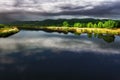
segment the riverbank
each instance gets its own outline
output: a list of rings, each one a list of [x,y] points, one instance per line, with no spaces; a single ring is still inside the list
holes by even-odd
[[[15,27],[11,27],[13,28],[0,28],[0,37],[6,37],[16,33],[19,32],[19,29]]]
[[[59,27],[53,26],[45,27],[35,26],[29,27],[31,26],[25,27],[24,27],[20,26],[22,27],[12,28],[0,29],[0,38],[2,35],[2,37],[6,36],[6,32],[9,36],[9,34],[13,34],[19,31],[20,30],[42,30],[48,32],[54,32],[65,33],[66,34],[70,32],[75,34],[79,34],[78,35],[83,33],[87,33],[102,34],[117,35],[119,35],[120,37],[120,28],[115,28],[111,29],[105,28],[85,28],[71,27]]]
[[[79,34],[86,33],[90,33],[103,34],[117,35],[120,35],[120,28],[113,29],[101,28],[84,28],[70,27],[33,27],[35,28],[30,28],[28,29],[35,30],[43,30],[49,32],[54,32],[67,33],[69,32]]]

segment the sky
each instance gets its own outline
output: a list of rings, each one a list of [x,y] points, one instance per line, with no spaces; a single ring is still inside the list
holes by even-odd
[[[4,22],[19,21],[24,21],[39,20],[50,19],[65,18],[69,19],[70,18],[101,18],[120,19],[120,0],[0,0],[0,22]]]

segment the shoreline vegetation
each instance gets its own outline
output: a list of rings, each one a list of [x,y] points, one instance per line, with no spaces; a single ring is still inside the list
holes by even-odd
[[[65,34],[72,33],[79,36],[84,33],[86,33],[88,37],[88,38],[92,38],[93,36],[97,38],[102,39],[106,42],[109,43],[114,42],[115,38],[115,35],[120,36],[120,28],[113,29],[101,28],[85,28],[71,27],[62,27],[50,26],[52,27],[48,26],[50,27],[23,27],[25,28],[21,27],[19,27],[23,30],[38,30],[39,31],[40,30],[51,33],[53,32],[64,33]]]
[[[116,35],[119,35],[120,37],[120,28],[114,28],[110,29],[106,28],[86,28],[72,27],[61,27],[53,26],[50,26],[46,27],[17,27],[22,30],[22,29],[25,30],[42,30],[48,32],[54,32],[65,33],[66,34],[70,32],[73,33],[77,34],[88,33],[102,34]]]
[[[9,28],[11,27],[7,27],[5,28],[0,28],[0,37],[7,37],[16,33],[20,31],[19,30],[17,27],[13,27]]]
[[[72,33],[79,34],[86,33],[90,33],[93,34],[91,33],[98,34],[103,34],[116,35],[120,35],[120,28],[113,29],[101,28],[83,28],[69,27],[42,27],[38,28],[38,29],[50,32],[57,32],[66,33],[66,34],[70,32]],[[36,27],[36,29],[37,29],[37,28]]]
[[[0,24],[0,37],[3,36],[1,37],[11,34],[13,34],[19,31],[20,30],[41,30],[49,32],[55,32],[64,33],[66,34],[70,32],[74,34],[78,34],[77,35],[84,33],[88,33],[93,34],[91,33],[97,34],[101,34],[116,35],[120,36],[120,20],[116,20],[102,19],[104,20],[96,19],[59,19],[55,20],[47,19],[49,20],[39,21],[21,21],[5,24]],[[3,26],[8,26],[8,28],[7,28]],[[16,28],[13,28],[13,26],[16,26]]]

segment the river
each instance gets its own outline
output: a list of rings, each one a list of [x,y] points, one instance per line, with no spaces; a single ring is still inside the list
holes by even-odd
[[[0,38],[0,80],[120,80],[120,36],[102,35],[102,37],[98,35],[96,37],[93,35],[87,34],[75,35],[71,33],[66,34],[53,32],[54,33],[50,33],[42,31],[29,31],[21,30],[20,32],[16,34],[6,38]]]

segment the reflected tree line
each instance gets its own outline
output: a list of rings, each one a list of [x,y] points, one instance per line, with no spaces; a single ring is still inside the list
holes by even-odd
[[[110,43],[111,43],[115,41],[115,35],[108,34],[94,33],[86,33],[88,38],[94,38],[103,39],[105,42]],[[57,31],[57,33],[62,33],[67,35],[69,32],[65,31]],[[79,36],[84,33],[71,32],[69,33],[73,33],[75,35]],[[54,31],[47,30],[43,30],[46,32],[53,33]],[[56,32],[56,31],[55,30],[55,32]]]
[[[110,43],[114,42],[115,38],[115,35],[106,34],[102,34],[92,33],[87,33],[87,37],[90,38],[94,38],[92,37],[96,38],[103,39],[105,42]],[[82,35],[79,33],[75,33],[75,35]]]
[[[88,38],[92,38],[94,36],[96,38],[102,39],[107,42],[109,43],[114,42],[115,38],[115,36],[114,35],[104,34],[99,34],[93,33],[95,34],[90,33],[86,34],[88,35]]]
[[[102,34],[92,33],[87,33],[87,37],[90,38],[94,38],[92,37],[96,38],[103,39],[105,42],[110,43],[114,42],[115,38],[115,35],[106,34]],[[76,35],[80,36],[82,33],[73,33]],[[63,32],[65,34],[69,34],[67,32]],[[61,33],[60,31],[59,33]]]

